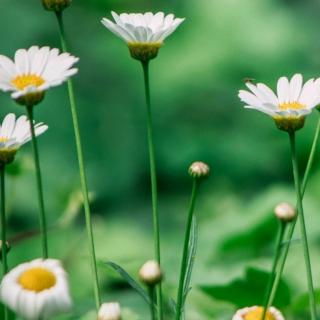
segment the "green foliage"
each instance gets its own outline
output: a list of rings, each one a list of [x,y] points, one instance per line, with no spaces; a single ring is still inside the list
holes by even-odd
[[[113,262],[109,261],[110,262],[106,262],[105,264],[113,269],[118,272],[121,277],[145,300],[146,303],[150,305],[151,303],[150,299],[147,292],[142,287],[139,283],[135,280],[120,266]]]
[[[189,190],[188,166],[196,159],[208,162],[212,168],[212,177],[203,186],[197,211],[199,232],[197,258],[194,265],[186,309],[186,320],[230,320],[236,307],[262,302],[267,273],[260,270],[269,270],[273,252],[276,222],[272,216],[272,208],[280,201],[294,201],[286,135],[278,131],[270,119],[253,111],[243,110],[236,92],[243,87],[242,78],[249,76],[272,85],[279,76],[302,72],[307,78],[319,75],[319,3],[306,1],[198,0],[147,1],[117,0],[77,0],[66,12],[66,27],[72,53],[80,56],[79,73],[75,82],[93,211],[95,241],[100,261],[118,261],[129,274],[136,274],[139,266],[152,256],[152,244],[149,184],[142,75],[139,64],[131,59],[124,44],[101,26],[99,20],[111,11],[137,11],[155,8],[187,17],[186,21],[160,51],[159,56],[151,65],[151,82],[159,178],[162,249],[165,274],[164,289],[167,295],[175,298]],[[52,256],[63,260],[70,275],[71,289],[75,304],[72,319],[90,319],[94,305],[75,152],[66,87],[49,91],[44,102],[35,109],[36,120],[47,122],[50,128],[39,140],[50,231],[49,245]],[[8,168],[8,211],[9,236],[13,246],[8,259],[10,267],[40,256],[37,213],[31,146],[26,146],[17,156],[15,164]],[[1,0],[0,4],[1,20],[1,54],[13,56],[16,49],[36,44],[59,46],[56,22],[52,14],[44,11],[39,0]],[[285,270],[285,279],[277,299],[277,306],[285,307],[284,314],[291,320],[308,319],[303,259],[299,242],[293,244]],[[148,320],[149,308],[137,293],[100,266],[101,289],[104,301],[117,300],[128,310],[129,319]],[[320,248],[319,231],[320,182],[319,167],[316,163],[313,178],[307,190],[305,203],[312,255],[318,254]],[[305,128],[298,133],[301,172],[306,161],[317,115],[309,116]],[[8,112],[23,114],[25,110],[11,102],[9,95],[0,94],[1,118]],[[319,284],[320,259],[313,259],[315,282]],[[238,276],[251,265],[244,278]],[[68,315],[58,320],[71,319]]]
[[[249,267],[246,271],[244,279],[236,279],[226,285],[222,286],[210,285],[201,287],[202,290],[213,298],[229,302],[237,306],[238,308],[255,305],[263,305],[263,295],[267,287],[269,276],[268,272]],[[291,301],[291,292],[287,284],[283,280],[279,286],[275,299],[274,304],[280,308],[287,307]]]

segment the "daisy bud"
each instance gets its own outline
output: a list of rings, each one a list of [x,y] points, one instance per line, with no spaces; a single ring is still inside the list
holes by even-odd
[[[277,218],[281,221],[285,222],[289,222],[293,221],[296,217],[296,210],[291,204],[283,202],[284,203],[280,203],[274,208],[274,212]]]
[[[233,320],[261,320],[263,315],[263,313],[264,307],[254,306],[252,307],[248,307],[240,309],[235,313],[232,319]],[[270,307],[266,313],[265,318],[265,320],[285,320],[285,319],[281,312],[275,308],[274,307]]]
[[[191,177],[200,179],[208,176],[210,172],[210,168],[206,163],[199,161],[192,163],[190,167],[189,168],[189,173]]]
[[[8,241],[6,241],[6,253],[8,253],[11,249],[11,247]],[[2,242],[0,239],[0,261],[2,258]]]
[[[148,286],[153,286],[161,282],[163,276],[159,265],[158,262],[157,262],[153,260],[149,260],[151,261],[147,261],[140,269],[139,272],[139,276],[142,282]]]
[[[51,11],[60,12],[64,10],[66,8],[71,5],[72,0],[42,0],[43,5],[45,9]]]
[[[120,304],[116,302],[112,302],[110,303],[103,303],[100,308],[98,314],[98,320],[121,320],[121,313]]]

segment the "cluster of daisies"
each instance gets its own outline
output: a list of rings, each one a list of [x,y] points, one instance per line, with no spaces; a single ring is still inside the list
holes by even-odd
[[[58,260],[50,259],[37,259],[18,265],[3,276],[0,288],[0,298],[5,305],[25,319],[48,319],[59,313],[69,312],[72,306],[72,302],[69,291],[67,274]],[[21,49],[17,51],[13,61],[7,57],[0,55],[0,90],[7,92],[12,92],[11,96],[16,102],[29,108],[35,106],[43,100],[46,92],[49,88],[60,85],[78,72],[74,66],[79,59],[67,53],[62,53],[57,49],[33,46],[27,50]],[[280,78],[277,85],[277,95],[263,83],[254,84],[250,82],[245,83],[250,91],[241,90],[239,94],[240,99],[245,103],[247,108],[255,109],[267,114],[273,118],[280,129],[288,131],[297,130],[303,126],[305,117],[320,103],[320,80],[311,79],[304,84],[301,74],[296,74],[290,81],[284,77]],[[133,58],[145,62],[156,57],[166,37],[173,33],[184,19],[175,18],[172,14],[166,16],[161,12],[154,14],[150,13],[140,14],[117,14],[112,11],[113,21],[105,18],[101,21],[108,29],[126,42]],[[6,165],[13,161],[16,153],[20,148],[31,139],[30,127],[34,126],[36,136],[42,135],[49,127],[42,123],[30,123],[26,116],[17,117],[13,114],[8,114],[3,120],[0,130],[0,164]],[[100,320],[117,320],[121,319],[120,306],[116,303],[106,303],[101,306],[98,316]],[[260,320],[263,311],[261,307],[255,306],[242,309],[235,313],[232,320]],[[272,306],[267,312],[265,319],[272,320],[284,320],[283,315]]]

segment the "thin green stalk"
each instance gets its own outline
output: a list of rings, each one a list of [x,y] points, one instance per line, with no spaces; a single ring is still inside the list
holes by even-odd
[[[313,284],[311,264],[309,250],[305,221],[303,208],[301,187],[297,159],[296,154],[295,133],[290,133],[289,135],[290,141],[292,160],[293,173],[296,192],[297,200],[297,206],[298,216],[300,223],[302,244],[303,248],[306,267],[308,287],[311,318],[313,320],[317,319],[315,299],[314,289]]]
[[[90,207],[88,190],[82,146],[80,131],[78,114],[77,109],[73,85],[71,78],[68,81],[68,91],[73,123],[76,145],[78,161],[80,178],[82,190],[86,223],[87,234],[89,243],[89,249],[91,262],[92,272],[94,283],[94,291],[96,307],[97,311],[99,310],[101,302],[96,258],[95,249]],[[63,51],[67,51],[67,47],[65,34],[63,20],[62,12],[57,12],[56,14],[59,26],[59,30],[60,34],[61,44]]]
[[[5,197],[5,165],[0,166],[0,173],[1,201],[1,236],[2,246],[1,250],[2,254],[2,264],[3,276],[7,273],[8,269],[7,258],[7,246],[6,225],[6,218]],[[8,308],[4,305],[4,320],[8,320],[9,318]]]
[[[264,306],[263,311],[262,320],[265,320],[266,315],[269,308],[270,307],[269,302],[270,297],[272,290],[272,288],[276,274],[276,271],[280,256],[281,256],[281,248],[286,228],[287,224],[287,223],[283,221],[279,221],[279,229],[277,238],[276,242],[274,259],[269,279],[268,283],[264,300]]]
[[[38,196],[39,213],[40,227],[41,234],[42,240],[42,246],[43,258],[46,259],[48,258],[48,243],[46,217],[44,201],[42,181],[40,163],[37,140],[35,133],[34,125],[33,110],[33,106],[27,106],[27,112],[28,116],[30,125],[30,130],[32,139],[32,143],[34,158],[34,162],[36,174],[36,180]]]
[[[269,305],[272,305],[276,294],[277,289],[279,285],[284,269],[288,254],[290,247],[290,243],[292,239],[297,220],[296,218],[290,225],[288,229],[287,236],[285,240],[286,244],[283,249],[283,253],[279,269],[276,275],[273,285],[272,291],[270,296]],[[303,199],[314,161],[320,133],[320,117],[319,117],[314,137],[312,145],[307,164],[302,183],[301,190],[301,195]]]
[[[198,182],[199,184],[198,178],[194,178],[190,203],[185,232],[185,236],[183,250],[183,254],[181,263],[180,276],[178,291],[177,299],[176,314],[176,320],[180,320],[182,315],[182,309],[184,289],[184,285],[187,267],[187,264],[189,252],[188,252],[190,237],[192,222],[194,211],[197,194],[198,188]]]
[[[151,320],[156,320],[155,305],[155,288],[153,285],[148,287],[149,291],[150,301],[150,308]]]
[[[145,91],[147,112],[147,134],[149,154],[151,183],[152,203],[153,229],[154,235],[154,242],[155,258],[161,267],[160,237],[159,217],[158,210],[157,185],[156,164],[153,137],[153,129],[152,118],[151,105],[150,92],[149,69],[149,61],[142,63],[144,78]],[[158,319],[162,320],[163,316],[162,305],[162,288],[160,283],[157,287],[157,301]]]

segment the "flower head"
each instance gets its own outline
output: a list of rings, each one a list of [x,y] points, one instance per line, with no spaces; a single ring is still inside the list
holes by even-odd
[[[113,11],[112,13],[115,23],[105,17],[101,21],[105,27],[125,41],[128,45],[132,57],[141,61],[148,61],[156,57],[160,48],[167,37],[173,33],[176,29],[185,19],[175,18],[173,14],[165,16],[163,12],[159,12],[155,14],[148,12],[144,14],[140,13],[133,13],[131,14],[123,13],[119,15]]]
[[[120,304],[116,302],[112,302],[110,303],[103,303],[100,308],[98,314],[98,320],[121,320],[121,313]]]
[[[189,168],[189,174],[194,178],[198,178],[198,179],[207,177],[210,173],[210,168],[206,163],[199,161],[195,161],[197,162],[193,162]]]
[[[261,320],[263,313],[263,307],[254,306],[252,307],[248,307],[238,310],[234,315],[232,319],[233,320]],[[285,320],[285,319],[280,311],[273,307],[270,307],[267,312],[266,315],[265,320]]]
[[[40,102],[44,97],[45,91],[51,87],[57,86],[61,84],[73,75],[77,73],[77,69],[72,67],[79,59],[67,53],[60,53],[58,49],[52,49],[45,47],[32,46],[30,49],[20,49],[16,51],[14,61],[5,56],[0,55],[0,89],[3,91],[10,91],[14,93],[10,96],[20,104],[27,106],[33,106]]]
[[[297,214],[295,207],[294,207],[290,204],[285,202],[281,202],[283,203],[279,203],[274,209],[274,212],[277,218],[281,221],[286,222],[290,222],[294,220],[296,218]]]
[[[291,132],[302,128],[304,124],[305,116],[311,112],[320,102],[320,79],[309,79],[303,86],[303,79],[301,74],[295,74],[290,81],[286,77],[282,77],[278,80],[277,87],[277,95],[268,87],[264,83],[259,83],[256,85],[250,82],[246,82],[246,85],[250,91],[242,90],[239,91],[239,98],[246,104],[245,108],[255,109],[267,114],[273,118],[278,128],[285,131]]]
[[[48,259],[39,259],[19,265],[4,276],[0,286],[0,297],[2,302],[22,317],[29,320],[48,319],[57,314],[67,312],[70,310],[72,304],[69,292],[67,277],[66,273],[58,260]]]
[[[139,272],[139,276],[142,282],[149,286],[153,286],[161,282],[162,278],[162,273],[159,265],[158,262],[157,262],[153,260],[149,260],[151,261],[147,261],[140,269]]]
[[[64,10],[66,8],[71,5],[72,0],[42,0],[43,5],[45,9],[51,11],[60,12]]]
[[[9,113],[4,119],[0,127],[0,165],[7,164],[13,161],[15,155],[18,149],[24,144],[31,140],[30,127],[30,123],[26,116],[21,116],[17,119],[13,113]],[[42,123],[38,123],[34,125],[36,137],[45,132],[48,128],[48,126]]]

